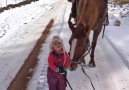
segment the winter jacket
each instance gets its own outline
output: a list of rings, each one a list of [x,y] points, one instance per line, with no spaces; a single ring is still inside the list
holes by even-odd
[[[49,57],[48,57],[48,63],[51,70],[55,71],[56,72],[57,71],[57,68],[62,67],[62,68],[67,68],[67,69],[69,68],[69,57],[68,54],[65,52],[65,53],[62,53],[60,54],[54,51],[52,51],[49,55]],[[60,63],[63,63],[63,65],[62,64],[60,65]],[[56,61],[56,64],[55,61]],[[59,63],[59,64],[58,63]],[[58,65],[57,64],[58,64]]]

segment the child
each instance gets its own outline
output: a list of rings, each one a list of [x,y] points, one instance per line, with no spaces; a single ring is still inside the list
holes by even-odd
[[[64,48],[63,41],[59,36],[53,36],[53,38],[50,44],[50,51],[48,59],[48,66],[49,64],[47,78],[48,80],[49,90],[66,90],[66,84],[67,86],[66,80],[66,76],[67,70],[69,67],[69,57]]]

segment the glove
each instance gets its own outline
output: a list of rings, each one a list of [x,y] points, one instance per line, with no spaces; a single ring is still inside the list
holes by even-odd
[[[67,69],[65,68],[57,68],[57,72],[64,74],[68,73],[67,72]]]

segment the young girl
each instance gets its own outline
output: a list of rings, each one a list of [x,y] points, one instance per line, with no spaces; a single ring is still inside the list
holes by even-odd
[[[59,36],[53,36],[53,38],[50,44],[50,51],[48,59],[48,66],[49,64],[47,78],[48,80],[49,90],[66,90],[66,84],[67,86],[66,80],[66,76],[67,70],[69,67],[69,57],[64,48],[63,41]]]

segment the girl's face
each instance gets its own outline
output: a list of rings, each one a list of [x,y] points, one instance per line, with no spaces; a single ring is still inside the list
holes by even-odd
[[[57,51],[61,51],[63,48],[62,44],[58,41],[54,41],[53,44],[53,49]]]

